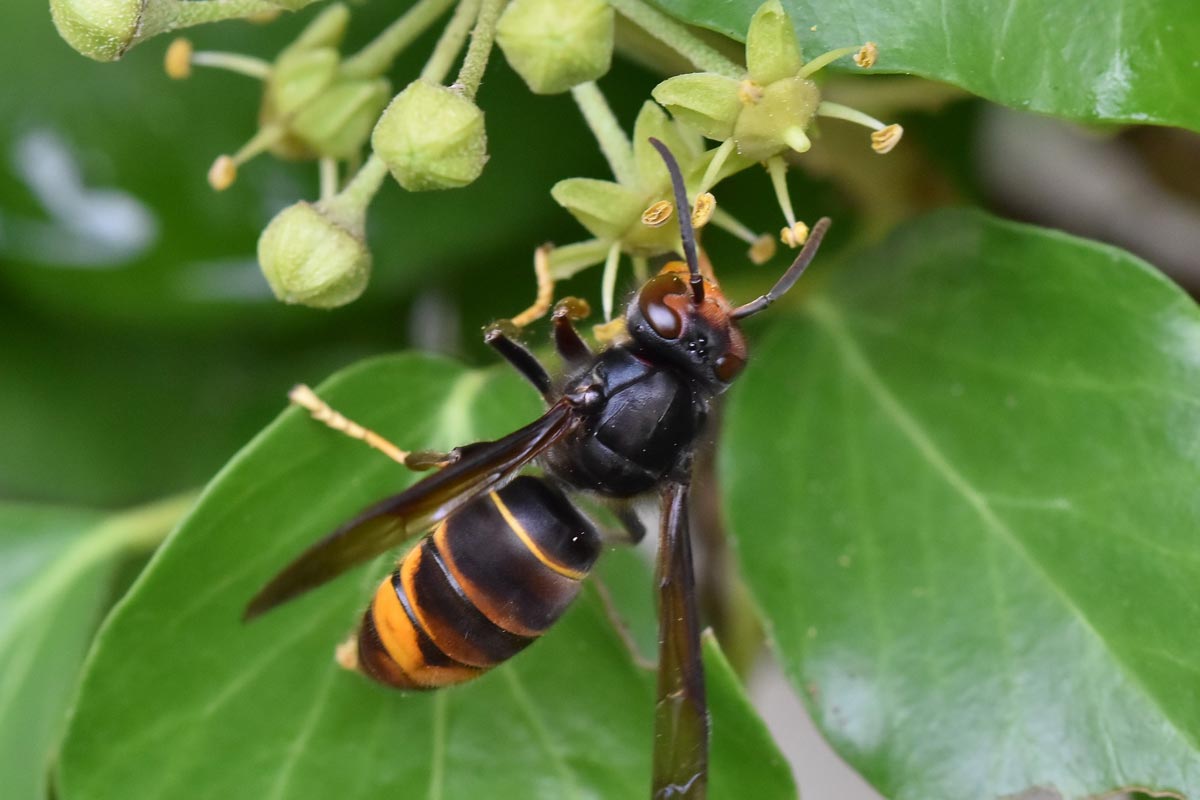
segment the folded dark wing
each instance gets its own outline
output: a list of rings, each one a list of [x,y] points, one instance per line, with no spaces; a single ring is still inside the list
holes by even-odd
[[[579,420],[569,402],[560,401],[534,422],[496,441],[475,443],[459,448],[457,460],[399,493],[372,506],[309,548],[265,586],[248,604],[243,618],[251,619],[339,575],[352,567],[403,543],[407,538],[424,533],[457,509],[479,496],[502,487],[526,465],[573,429]]]

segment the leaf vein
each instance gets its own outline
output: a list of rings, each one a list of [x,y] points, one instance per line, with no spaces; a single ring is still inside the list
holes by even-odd
[[[1010,527],[994,511],[983,494],[952,464],[922,425],[902,404],[886,385],[849,334],[840,311],[826,298],[812,298],[807,307],[817,324],[829,335],[846,368],[852,372],[881,410],[936,473],[958,494],[977,515],[986,529],[1003,542],[1027,564],[1087,632],[1099,642],[1107,642],[1073,598],[1053,579]],[[1171,724],[1173,730],[1193,748],[1200,750],[1200,737],[1173,718],[1165,700],[1154,694],[1137,673],[1130,670],[1112,650],[1107,649],[1113,661]],[[1192,671],[1200,673],[1200,667],[1188,667]]]

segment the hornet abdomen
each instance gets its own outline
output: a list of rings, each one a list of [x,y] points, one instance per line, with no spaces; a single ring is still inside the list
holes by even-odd
[[[460,508],[412,549],[379,587],[358,633],[358,659],[361,669],[376,680],[402,689],[430,689],[470,680],[525,648],[550,627],[574,600],[603,546],[599,533],[556,487],[541,479],[525,476]]]

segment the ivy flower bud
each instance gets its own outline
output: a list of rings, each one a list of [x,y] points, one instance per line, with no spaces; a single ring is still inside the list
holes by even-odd
[[[101,62],[116,61],[135,45],[159,34],[203,23],[236,18],[250,18],[265,11],[299,10],[316,0],[240,0],[236,2],[212,0],[201,2],[182,0],[50,0],[51,15],[61,38],[80,54]]]
[[[551,94],[564,92],[576,85],[597,79],[607,73],[611,64],[614,34],[614,11],[604,0],[513,0],[501,17],[497,26],[496,41],[509,63],[535,94]]]
[[[51,0],[50,7],[52,18],[60,35],[71,47],[84,56],[103,62],[117,60],[132,46],[141,23],[145,4],[144,0]]]
[[[480,175],[487,159],[484,114],[475,103],[453,90],[419,78],[397,95],[380,116],[371,137],[373,151],[381,157],[398,183],[410,192],[463,187],[471,183]]]
[[[371,254],[365,243],[361,221],[341,220],[321,205],[301,201],[281,211],[265,228],[258,241],[258,258],[262,271],[276,297],[285,303],[297,303],[318,308],[332,308],[347,304],[361,295],[367,284],[372,263]]]

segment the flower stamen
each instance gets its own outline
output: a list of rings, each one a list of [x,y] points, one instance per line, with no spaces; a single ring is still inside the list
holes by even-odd
[[[753,263],[758,264],[764,263],[774,256],[776,249],[775,239],[769,234],[757,234],[726,211],[717,206],[714,210],[712,220],[713,224],[749,245],[748,256]]]
[[[857,54],[854,55],[853,59],[856,65],[864,69],[869,69],[875,64],[878,57],[878,46],[873,42],[868,41],[862,47]]]
[[[693,227],[697,229],[702,228],[710,221],[717,207],[714,195],[709,192],[704,192],[697,197],[695,201],[691,216]]]
[[[195,51],[191,42],[187,38],[179,37],[173,41],[166,51],[164,59],[164,70],[171,79],[180,80],[190,78],[192,66],[200,66],[218,68],[264,81],[270,76],[271,66],[269,62],[255,57],[234,53],[215,51]]]
[[[875,132],[871,134],[872,149],[879,154],[884,154],[891,151],[901,139],[903,134],[903,128],[898,124],[886,124],[862,112],[840,104],[822,100],[817,109],[817,116],[840,119],[858,124],[870,128]]]
[[[807,78],[834,61],[843,57],[857,54],[866,46],[856,45],[832,50],[815,57],[801,67],[797,77]]]
[[[222,191],[228,188],[235,182],[239,167],[261,153],[266,151],[285,135],[286,129],[278,125],[269,125],[263,127],[232,156],[223,154],[215,160],[208,173],[208,182],[215,191]]]
[[[755,105],[761,101],[763,96],[763,88],[752,80],[746,79],[741,82],[738,87],[738,97],[742,104],[746,106]]]
[[[661,200],[654,203],[643,211],[641,215],[641,221],[645,226],[653,228],[661,227],[669,220],[673,213],[674,208],[671,202],[666,200]]]

